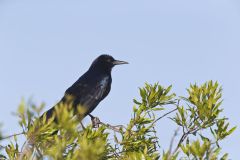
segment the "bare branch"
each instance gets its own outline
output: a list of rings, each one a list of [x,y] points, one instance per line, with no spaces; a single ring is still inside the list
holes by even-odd
[[[160,117],[156,119],[153,123],[154,124],[155,123],[166,116],[177,110],[177,108],[174,109],[166,113]]]
[[[175,138],[176,138],[179,130],[179,129],[180,128],[176,129],[172,138],[171,141],[169,149],[169,153],[173,152],[172,151],[173,146]]]
[[[11,135],[4,137],[1,138],[1,140],[3,140],[11,138],[15,136],[19,136],[20,135],[25,134],[25,132],[20,132],[22,133],[19,133]]]
[[[122,125],[119,125],[113,126],[107,123],[101,122],[99,118],[92,116],[94,115],[89,114],[89,115],[91,118],[93,126],[93,128],[98,128],[100,124],[106,126],[107,128],[112,130],[116,132],[120,132],[122,128],[125,128],[126,130],[126,127]]]

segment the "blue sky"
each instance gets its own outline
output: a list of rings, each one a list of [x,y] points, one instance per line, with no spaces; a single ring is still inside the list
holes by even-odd
[[[99,117],[102,121],[114,124],[125,124],[130,119],[133,104],[132,99],[138,96],[138,87],[143,86],[145,82],[158,82],[165,86],[173,84],[173,91],[180,95],[186,95],[186,89],[190,83],[202,83],[208,80],[218,80],[223,87],[223,95],[224,101],[223,106],[225,115],[230,118],[230,123],[235,126],[240,124],[239,114],[240,80],[239,72],[240,64],[240,2],[236,0],[203,0],[199,1],[187,0],[157,0],[147,1],[139,0],[103,1],[49,0],[34,1],[28,0],[0,0],[0,90],[1,107],[0,122],[4,122],[3,133],[8,134],[20,131],[18,127],[16,118],[12,116],[11,112],[15,111],[22,97],[26,99],[32,97],[35,103],[45,102],[48,109],[52,106],[62,97],[65,90],[81,76],[88,68],[93,60],[100,54],[109,54],[118,59],[127,61],[131,64],[115,67],[112,74],[113,80],[111,93],[97,108],[93,114]],[[235,159],[239,158],[239,128],[233,135],[221,143],[225,152],[229,152],[230,158]],[[167,149],[175,128],[174,124],[167,119],[158,124],[160,129],[159,135],[162,140],[163,148]]]

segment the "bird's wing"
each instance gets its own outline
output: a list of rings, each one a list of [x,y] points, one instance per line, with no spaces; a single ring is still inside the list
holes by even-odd
[[[90,83],[76,83],[76,84],[72,86],[67,90],[65,95],[71,95],[76,98],[74,100],[74,105],[77,106],[81,105],[86,112],[85,116],[86,115],[93,111],[95,108],[99,103],[99,102],[107,96],[110,90],[109,80],[110,79],[106,78],[101,81],[97,83],[94,85]]]
[[[107,78],[105,79],[104,79],[98,83],[93,88],[89,90],[88,95],[87,93],[84,97],[80,97],[81,101],[80,99],[80,104],[82,104],[82,105],[87,107],[89,110],[88,114],[89,113],[92,112],[99,103],[102,100],[107,96],[110,90],[110,86]]]

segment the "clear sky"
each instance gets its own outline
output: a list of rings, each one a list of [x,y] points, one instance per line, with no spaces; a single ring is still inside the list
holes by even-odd
[[[133,104],[132,99],[138,96],[138,87],[144,86],[144,82],[158,82],[165,86],[173,84],[173,91],[180,95],[186,95],[186,89],[190,83],[202,83],[208,80],[218,80],[223,87],[223,93],[224,101],[223,106],[225,115],[230,118],[231,126],[240,124],[239,112],[240,80],[239,70],[240,66],[240,0],[234,0],[130,0],[113,1],[107,0],[96,1],[64,0],[43,0],[39,1],[27,0],[0,0],[0,97],[1,103],[0,122],[4,122],[3,131],[7,134],[21,131],[17,124],[17,119],[10,114],[15,111],[22,97],[26,99],[32,97],[35,103],[45,102],[48,109],[52,106],[63,96],[64,91],[84,73],[96,57],[101,54],[109,54],[118,59],[127,61],[131,64],[115,67],[112,74],[113,80],[111,93],[97,108],[93,114],[99,117],[102,121],[114,124],[124,124],[130,119]],[[240,158],[239,147],[239,127],[233,135],[221,143],[224,151],[230,153],[230,158],[235,159]],[[170,120],[163,120],[159,125],[159,134],[163,148],[167,149],[175,127]]]

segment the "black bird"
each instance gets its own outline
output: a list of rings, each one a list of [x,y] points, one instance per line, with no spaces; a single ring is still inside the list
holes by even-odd
[[[63,103],[67,104],[71,103],[73,109],[75,114],[78,112],[78,108],[80,105],[81,112],[82,110],[81,115],[80,114],[81,119],[90,114],[103,99],[109,94],[111,87],[112,79],[111,74],[112,68],[116,65],[124,64],[128,64],[127,62],[123,61],[115,60],[112,56],[108,55],[100,55],[99,57],[94,60],[87,72],[82,75],[72,86],[67,89],[64,96],[58,104]],[[47,120],[53,116],[54,114],[55,109],[56,105],[46,112],[46,118]],[[57,123],[57,119],[53,119],[56,121]]]

